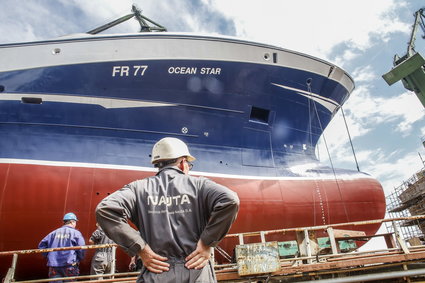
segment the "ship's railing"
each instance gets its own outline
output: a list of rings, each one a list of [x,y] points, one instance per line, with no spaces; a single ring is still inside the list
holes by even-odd
[[[262,250],[260,246],[254,244],[251,250],[241,256],[237,255],[236,263],[215,266],[217,277],[220,282],[231,282],[245,278],[252,280],[265,279],[267,283],[268,278],[285,279],[299,277],[303,274],[309,274],[313,277],[328,273],[335,273],[335,267],[342,274],[348,270],[356,271],[363,270],[392,266],[402,266],[404,271],[390,273],[386,271],[378,271],[373,275],[376,280],[392,278],[400,278],[412,276],[425,276],[425,269],[413,271],[408,269],[409,262],[425,261],[425,247],[419,240],[415,243],[407,243],[400,231],[400,225],[407,221],[425,220],[425,215],[415,216],[353,222],[307,227],[291,228],[243,233],[227,234],[226,238],[235,238],[239,239],[239,245],[243,246],[247,238],[252,237],[259,238],[264,245]],[[267,244],[269,243],[267,237],[276,234],[287,235],[296,233],[298,251],[304,250],[306,254],[284,257],[280,254],[278,260],[278,264],[273,264],[266,258],[269,251]],[[370,248],[360,251],[356,249],[351,251],[342,251],[339,244],[345,241],[364,242],[377,237],[384,239],[387,249],[380,246],[376,249]],[[392,232],[373,235],[355,235],[357,230],[361,232],[362,228],[356,229],[357,226],[377,225],[389,222],[392,227]],[[313,249],[313,243],[310,239],[311,235],[319,231],[322,235],[327,234],[331,247],[322,251]],[[338,230],[346,227],[352,228],[353,236],[336,236],[337,231],[344,231],[350,234],[350,230]],[[246,264],[246,259],[254,260],[257,266]],[[360,276],[359,281],[367,280]],[[341,282],[358,282],[356,281],[337,281]],[[238,261],[242,258],[242,264]]]
[[[104,244],[100,245],[88,245],[84,246],[64,247],[59,248],[39,249],[20,250],[12,251],[8,251],[0,252],[0,256],[8,256],[12,255],[12,261],[11,266],[8,270],[3,282],[5,283],[12,282],[18,282],[14,279],[15,275],[15,271],[17,266],[18,256],[20,255],[35,254],[52,252],[56,251],[75,250],[84,250],[104,248],[111,248],[112,257],[111,268],[110,273],[98,275],[87,275],[62,278],[42,279],[38,280],[20,281],[19,282],[44,282],[57,281],[64,280],[85,279],[91,280],[96,279],[103,277],[110,279],[115,282],[116,281],[121,281],[115,277],[130,276],[136,276],[139,272],[117,273],[115,272],[116,260],[116,249],[118,245],[114,244]],[[102,280],[105,282],[109,282],[109,280]]]
[[[328,234],[333,255],[340,253],[336,244],[337,240],[333,233],[336,228],[351,226],[349,227],[357,226],[361,226],[377,224],[388,222],[392,223],[392,225],[397,244],[405,253],[409,252],[406,245],[406,242],[400,232],[400,226],[398,222],[405,221],[415,221],[421,219],[425,219],[425,215],[418,215],[416,216],[403,217],[384,219],[352,222],[315,226],[309,227],[289,228],[273,230],[230,234],[226,235],[226,238],[238,237],[240,245],[244,244],[244,237],[260,237],[261,242],[266,242],[266,236],[274,234],[283,234],[293,232],[299,232],[304,233],[306,249],[308,253],[311,246],[310,241],[308,236],[311,231],[316,231],[325,230]],[[377,236],[385,237],[389,234],[379,234],[377,235],[370,235],[347,237],[344,239],[357,238],[371,238]],[[395,247],[393,242],[387,242],[392,239],[387,237],[386,242],[390,249]]]
[[[91,245],[75,247],[69,247],[46,249],[39,249],[8,251],[0,252],[0,256],[13,256],[11,266],[3,282],[7,283],[11,282],[28,283],[48,282],[62,280],[76,280],[80,281],[98,279],[97,282],[135,282],[138,272],[117,273],[115,270],[115,254],[117,245],[113,244],[105,245]],[[294,232],[297,235],[300,245],[297,249],[302,249],[307,253],[293,257],[279,259],[279,268],[286,267],[293,267],[295,261],[297,265],[309,264],[320,263],[318,255],[312,248],[311,233],[318,231],[326,231],[331,247],[327,253],[319,255],[321,260],[330,261],[334,261],[343,257],[348,258],[354,254],[341,252],[338,245],[339,241],[351,240],[356,241],[366,241],[374,237],[384,237],[385,241],[387,245],[387,249],[373,251],[375,252],[398,253],[409,255],[412,251],[425,248],[421,245],[408,245],[399,230],[399,222],[425,219],[425,215],[419,215],[419,216],[403,217],[384,219],[352,222],[308,227],[301,227],[262,231],[230,234],[226,235],[227,239],[237,238],[240,247],[245,245],[245,240],[250,237],[259,237],[261,243],[266,244],[268,235],[279,234],[287,235]],[[19,255],[44,253],[63,250],[71,250],[107,248],[112,246],[113,259],[112,268],[110,273],[101,275],[83,275],[75,277],[57,278],[22,281],[16,281],[14,278]],[[387,222],[392,223],[394,232],[375,235],[350,236],[341,238],[335,236],[335,231],[339,228],[360,226],[381,224]],[[218,281],[224,281],[228,272],[238,273],[238,258],[235,262],[215,265]],[[356,250],[355,254],[371,254],[371,251],[357,252]],[[220,253],[225,252],[218,247],[215,251]],[[106,279],[99,280],[101,277]],[[250,257],[255,258],[255,255]]]

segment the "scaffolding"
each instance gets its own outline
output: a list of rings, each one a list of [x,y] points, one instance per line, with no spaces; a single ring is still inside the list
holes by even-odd
[[[387,203],[387,210],[391,218],[415,216],[425,214],[425,168],[423,168],[404,182],[398,187],[393,190],[395,191],[386,197]],[[425,222],[422,218],[418,220],[407,220],[401,223],[401,231],[404,238],[411,242],[424,241],[425,229]],[[392,231],[391,225],[386,224],[387,231]]]

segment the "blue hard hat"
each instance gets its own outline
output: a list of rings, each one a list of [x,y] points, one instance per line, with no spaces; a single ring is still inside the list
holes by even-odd
[[[67,221],[72,220],[78,221],[77,217],[74,213],[70,212],[68,214],[67,212],[64,216],[63,221]]]

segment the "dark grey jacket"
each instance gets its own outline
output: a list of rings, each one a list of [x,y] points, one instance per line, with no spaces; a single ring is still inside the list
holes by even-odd
[[[158,172],[155,176],[132,182],[109,196],[99,203],[96,210],[97,221],[110,238],[125,249],[131,255],[135,255],[148,243],[154,252],[177,262],[182,262],[184,258],[196,249],[196,244],[200,238],[204,244],[214,247],[220,242],[229,230],[236,217],[239,206],[239,200],[236,193],[223,186],[203,177],[195,177],[185,174],[176,167],[166,167]],[[136,226],[140,233],[134,229],[126,222],[129,218]]]
[[[92,234],[90,238],[90,239],[95,245],[110,244],[115,244],[112,240],[107,237],[103,230],[99,227]],[[94,258],[98,257],[103,258],[108,261],[108,262],[114,260],[111,258],[112,252],[112,247],[108,248],[99,248],[95,250]]]

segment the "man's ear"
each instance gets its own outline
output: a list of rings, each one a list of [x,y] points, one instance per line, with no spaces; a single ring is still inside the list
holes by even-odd
[[[182,159],[179,164],[178,167],[180,170],[184,171],[184,159]]]

